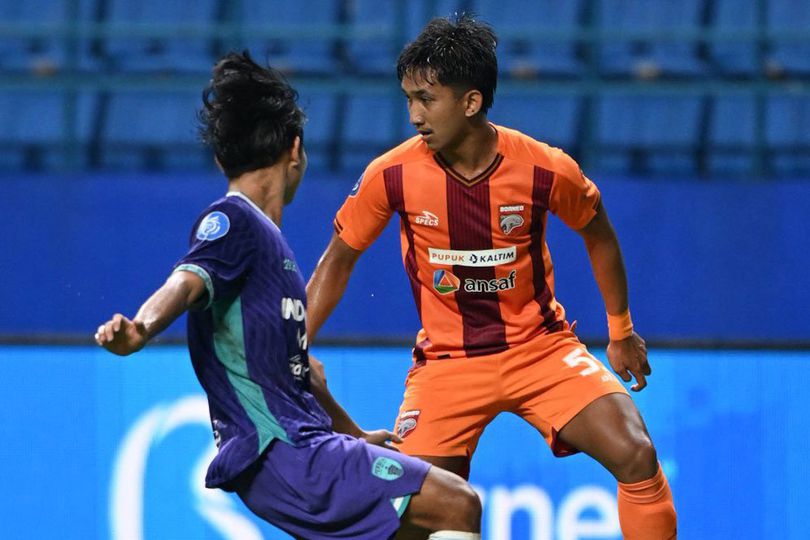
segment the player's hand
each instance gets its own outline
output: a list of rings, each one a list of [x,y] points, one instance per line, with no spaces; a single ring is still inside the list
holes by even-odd
[[[646,343],[637,333],[633,332],[632,335],[623,340],[610,342],[607,348],[607,358],[612,368],[623,381],[630,382],[634,376],[637,382],[630,390],[638,392],[647,386],[646,377],[651,375],[651,368],[648,362]]]
[[[128,355],[143,348],[147,340],[147,334],[145,326],[141,321],[133,321],[120,314],[115,314],[112,319],[99,326],[94,336],[96,343],[102,347],[115,354],[122,356]]]
[[[395,447],[390,442],[401,443],[402,439],[392,432],[385,430],[376,430],[367,432],[364,431],[360,438],[371,444],[383,447],[395,451],[400,451]]]

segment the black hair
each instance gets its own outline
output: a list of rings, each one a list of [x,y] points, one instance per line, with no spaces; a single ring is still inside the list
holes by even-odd
[[[405,47],[398,57],[397,66],[397,74],[400,81],[406,76],[418,75],[432,82],[434,77],[440,84],[465,89],[478,89],[483,95],[482,111],[486,112],[492,105],[497,84],[497,60],[495,52],[497,39],[491,27],[475,20],[466,14],[449,18],[434,18],[425,27],[416,39]]]
[[[252,60],[248,52],[239,53],[230,52],[214,65],[212,79],[203,92],[203,106],[198,115],[200,126],[199,130],[202,141],[211,147],[227,178],[235,178],[247,172],[273,165],[283,153],[291,148],[296,136],[303,137],[303,125],[306,117],[297,104],[298,94],[280,72],[270,67],[261,67]]]

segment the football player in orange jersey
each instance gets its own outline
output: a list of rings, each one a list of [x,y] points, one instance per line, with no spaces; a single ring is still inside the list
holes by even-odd
[[[465,16],[455,19],[434,19],[400,54],[397,69],[413,126],[419,134],[372,161],[336,216],[334,235],[307,286],[309,337],[313,338],[343,294],[354,264],[396,211],[400,218],[403,260],[423,327],[418,335],[397,425],[400,449],[467,478],[471,458],[484,427],[501,411],[518,414],[542,433],[556,456],[582,451],[597,460],[618,480],[619,520],[626,540],[676,538],[676,516],[672,495],[643,420],[624,387],[578,340],[554,296],[554,277],[545,237],[547,213],[553,213],[582,236],[606,308],[610,341],[606,353],[612,369],[637,392],[644,388],[651,373],[644,340],[633,330],[629,309],[626,274],[618,241],[596,187],[567,154],[516,131],[490,123],[486,115],[493,101],[497,78],[496,37],[489,27]]]

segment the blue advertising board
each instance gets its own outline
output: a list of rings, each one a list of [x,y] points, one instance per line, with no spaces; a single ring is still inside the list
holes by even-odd
[[[94,347],[0,347],[3,389],[0,421],[5,437],[0,449],[0,539],[67,539],[160,540],[209,539],[271,540],[289,537],[252,516],[235,497],[203,487],[203,474],[214,450],[206,405],[183,347],[151,347],[131,357],[121,359]],[[807,465],[810,407],[804,397],[809,382],[810,352],[652,351],[650,387],[634,396],[655,441],[676,500],[681,539],[805,539],[810,526],[806,503],[810,496],[810,469]],[[614,480],[598,465],[582,455],[561,459],[553,458],[539,434],[515,416],[502,415],[486,430],[473,463],[471,480],[484,503],[483,534],[488,540],[619,539]],[[326,364],[331,390],[363,427],[391,427],[402,393],[410,352],[401,348],[315,348],[315,354]]]

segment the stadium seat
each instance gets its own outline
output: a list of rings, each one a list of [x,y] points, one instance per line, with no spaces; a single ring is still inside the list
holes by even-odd
[[[753,151],[756,140],[756,98],[752,95],[724,95],[715,97],[712,104],[708,129],[708,171],[715,175],[726,175],[739,176],[749,174],[753,171]]]
[[[111,167],[119,169],[164,169],[209,167],[211,162],[209,152],[202,147],[198,139],[196,114],[201,105],[200,92],[155,92],[147,93],[122,91],[108,95],[102,105],[102,116],[104,120],[100,134],[99,149],[99,165],[104,168]]]
[[[568,0],[561,2],[550,0],[474,0],[472,9],[482,20],[491,24],[499,37],[499,68],[504,73],[519,77],[525,77],[553,75],[577,75],[582,69],[577,57],[577,41],[574,36],[556,37],[561,33],[575,32],[578,28],[582,4],[581,0]]]
[[[605,95],[600,98],[597,107],[596,140],[600,153],[599,161],[603,168],[623,172],[656,174],[663,173],[695,173],[694,151],[698,148],[703,99],[699,97],[678,95],[656,96],[642,94],[638,95]]]
[[[83,92],[74,98],[64,92],[56,91],[31,92],[27,91],[5,91],[0,94],[0,122],[4,126],[0,135],[1,161],[9,167],[52,170],[66,165],[69,137],[72,128],[77,155],[84,156],[82,151],[89,142],[95,117],[97,101],[95,95]],[[85,160],[81,159],[76,165],[83,165]]]
[[[779,175],[806,174],[810,171],[810,98],[806,95],[779,94],[768,97],[767,112],[766,135],[773,171]]]
[[[495,103],[488,116],[493,123],[516,129],[539,140],[564,149],[570,152],[577,143],[576,139],[580,107],[580,99],[575,96],[566,95],[556,96],[544,96],[513,94],[502,94],[496,96]]]
[[[280,2],[270,2],[266,0],[245,0],[241,3],[242,9],[238,16],[243,33],[242,45],[247,47],[257,60],[268,62],[275,67],[289,73],[320,74],[330,74],[339,68],[336,51],[340,40],[324,31],[326,27],[338,24],[341,4],[340,0],[284,0]],[[283,34],[266,36],[267,29],[279,29]],[[255,35],[264,32],[265,36]]]
[[[347,21],[357,34],[347,45],[347,49],[350,69],[360,74],[391,75],[395,71],[396,60],[403,45],[413,40],[429,20],[437,15],[445,17],[457,12],[464,11],[464,2],[460,0],[445,0],[404,3],[399,0],[354,0],[347,3]],[[370,37],[362,37],[363,32],[372,31]]]
[[[110,36],[105,41],[105,52],[112,68],[124,71],[208,72],[214,60],[214,39],[199,36],[199,28],[216,21],[217,0],[196,0],[190,10],[190,4],[160,0],[108,0],[105,22],[112,25],[120,25],[124,32],[132,30],[133,36]],[[154,31],[164,32],[158,37],[138,37],[141,30],[147,33]]]
[[[640,2],[632,0],[601,0],[598,4],[597,20],[602,31],[614,37],[605,42],[600,49],[601,71],[610,76],[623,76],[634,75],[641,78],[655,78],[661,76],[697,76],[705,73],[705,67],[698,57],[699,41],[696,37],[676,37],[681,34],[700,30],[703,11],[703,0],[685,0],[677,2]],[[630,40],[621,36],[638,32],[642,34],[639,38]]]
[[[12,24],[18,28],[42,32],[36,37],[0,37],[0,70],[9,71],[32,72],[45,76],[71,67],[85,70],[97,68],[97,59],[92,56],[87,42],[83,41],[78,44],[77,66],[68,66],[69,57],[67,49],[68,43],[67,38],[51,30],[63,25],[69,21],[90,22],[94,15],[94,0],[79,0],[75,5],[77,12],[71,13],[71,0],[0,0],[0,21],[6,24]]]
[[[767,2],[769,29],[774,37],[771,46],[771,53],[768,60],[769,67],[773,75],[792,74],[810,74],[810,36],[807,31],[810,26],[810,3],[805,0],[771,0]]]
[[[755,75],[762,67],[758,65],[757,50],[757,42],[751,37],[756,35],[757,24],[757,6],[758,0],[717,0],[709,4],[712,8],[712,27],[718,36],[717,40],[709,45],[710,55],[714,68],[720,73],[733,76],[737,75],[750,76]],[[743,34],[743,37],[732,37],[736,34]]]
[[[300,92],[299,105],[307,116],[307,121],[304,128],[304,139],[310,168],[317,169],[329,168],[334,160],[334,150],[332,142],[337,138],[336,115],[339,102],[337,96],[332,92],[319,92],[302,89]]]
[[[343,129],[342,134],[340,155],[342,168],[351,171],[362,171],[369,161],[385,151],[395,146],[403,140],[416,134],[412,126],[408,124],[407,108],[404,98],[397,94],[353,94],[345,98]]]

